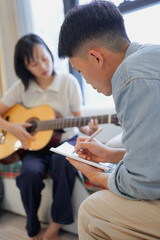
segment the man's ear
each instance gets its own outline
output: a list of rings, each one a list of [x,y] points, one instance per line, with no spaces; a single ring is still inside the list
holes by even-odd
[[[99,65],[101,67],[102,67],[104,60],[102,55],[100,55],[102,54],[97,51],[92,49],[92,50],[89,51],[89,56],[90,56],[92,60],[96,61]]]

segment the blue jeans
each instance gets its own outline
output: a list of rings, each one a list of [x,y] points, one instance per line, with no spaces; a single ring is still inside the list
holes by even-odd
[[[26,212],[27,217],[27,221],[26,228],[29,236],[34,237],[39,232],[40,228],[40,223],[37,214],[40,205],[41,197],[41,192],[44,187],[43,181],[46,177],[46,174],[49,173],[53,181],[53,187],[52,191],[53,195],[53,201],[51,211],[51,215],[54,222],[61,224],[70,224],[74,222],[73,218],[72,205],[71,198],[77,170],[68,162],[64,156],[54,153],[48,151],[47,153],[42,150],[38,151],[28,151],[25,155],[22,160],[22,164],[21,173],[16,179],[17,186],[20,190],[22,202]],[[77,137],[68,142],[75,145]]]

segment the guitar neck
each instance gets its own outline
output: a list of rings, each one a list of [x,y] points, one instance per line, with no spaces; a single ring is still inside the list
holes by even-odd
[[[38,129],[36,130],[40,131],[45,130],[50,130],[52,129],[57,130],[65,128],[73,127],[75,126],[79,127],[87,125],[90,120],[93,119],[97,119],[99,124],[108,123],[112,123],[116,125],[119,125],[119,120],[118,122],[117,115],[115,114],[113,115],[107,115],[93,116],[81,117],[65,118],[61,118],[52,120],[44,121],[37,121]]]

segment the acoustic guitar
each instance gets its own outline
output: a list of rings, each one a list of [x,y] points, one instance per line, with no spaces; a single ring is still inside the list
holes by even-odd
[[[27,122],[31,124],[31,127],[27,127],[27,131],[35,137],[35,141],[29,140],[29,149],[32,151],[40,150],[41,149],[48,145],[51,140],[55,138],[56,132],[61,133],[63,128],[68,128],[76,126],[79,127],[87,125],[91,119],[97,119],[99,124],[106,123],[112,123],[116,125],[120,125],[116,114],[110,115],[89,116],[85,117],[58,118],[55,118],[55,112],[51,107],[47,105],[43,105],[28,109],[19,104],[17,104],[7,112],[2,118],[13,123],[18,123]],[[0,163],[6,164],[10,164],[20,160],[25,150],[22,149],[22,145],[20,141],[10,133],[4,131],[0,129]],[[50,145],[53,146],[52,142]]]

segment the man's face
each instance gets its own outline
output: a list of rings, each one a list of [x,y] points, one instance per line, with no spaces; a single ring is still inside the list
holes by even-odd
[[[110,73],[109,68],[107,72],[105,65],[102,69],[100,66],[99,66],[94,58],[85,58],[77,57],[78,56],[70,58],[70,63],[71,61],[72,66],[76,71],[81,72],[83,76],[87,83],[93,85],[91,86],[99,92],[102,93],[107,96],[110,96],[112,93],[111,80],[112,76],[110,76]]]

